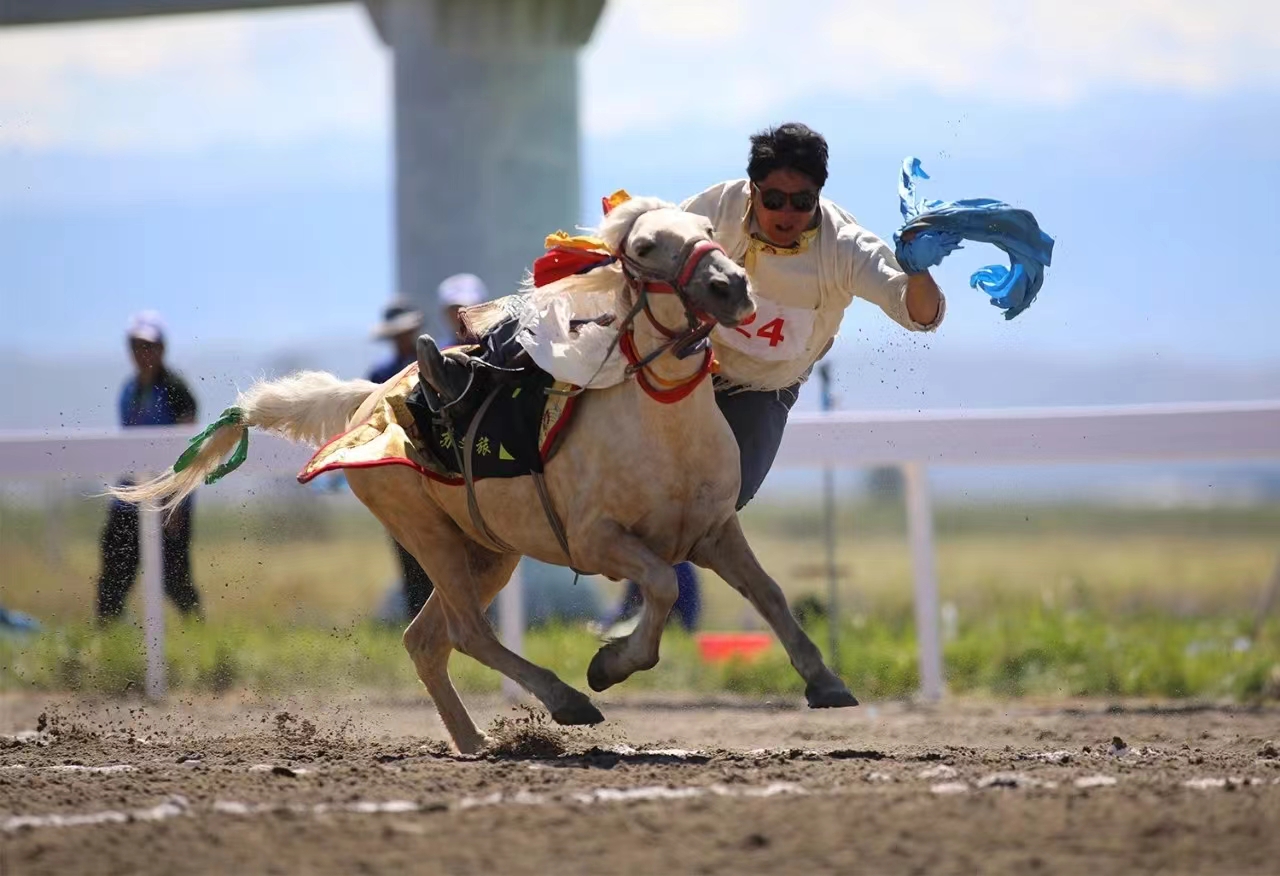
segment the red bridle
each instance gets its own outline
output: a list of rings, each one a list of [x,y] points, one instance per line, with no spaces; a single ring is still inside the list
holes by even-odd
[[[618,257],[624,274],[636,297],[636,304],[622,328],[619,338],[619,347],[629,363],[627,373],[634,374],[643,391],[656,401],[668,404],[677,402],[690,395],[716,366],[713,351],[707,339],[716,321],[693,305],[685,290],[702,259],[714,252],[726,252],[721,245],[706,238],[690,242],[682,253],[680,269],[674,278],[667,278],[653,273],[637,263],[623,250]],[[685,380],[670,382],[650,373],[646,367],[666,351],[682,359],[700,350],[704,357],[699,370]],[[649,293],[677,295],[683,305],[687,322],[683,329],[671,329],[658,320],[651,310],[648,298]],[[642,358],[635,346],[633,330],[634,318],[642,308],[648,321],[669,341]]]

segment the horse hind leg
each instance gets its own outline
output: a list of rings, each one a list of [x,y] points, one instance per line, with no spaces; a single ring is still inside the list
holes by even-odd
[[[448,674],[448,660],[456,639],[466,643],[458,649],[499,671],[508,672],[492,664],[493,654],[483,658],[477,652],[496,642],[482,612],[508,581],[519,556],[486,553],[491,567],[473,577],[483,629],[476,636],[467,632],[466,613],[455,615],[443,598],[434,593],[406,631],[404,642],[449,734],[460,752],[465,754],[476,753],[488,743],[488,737],[477,728],[464,707]],[[596,724],[604,718],[587,698],[548,672],[540,679],[554,690],[565,688],[544,701],[555,720],[562,724]],[[498,644],[498,648],[515,659],[521,659]],[[522,682],[530,692],[538,695],[527,682]]]
[[[470,583],[464,556],[459,549],[465,537],[454,523],[427,497],[418,481],[421,476],[408,469],[397,466],[348,470],[347,478],[352,491],[391,533],[398,543],[416,559],[433,582],[435,590],[405,631],[402,641],[455,747],[462,753],[475,753],[488,741],[475,724],[453,685],[448,673],[448,660],[453,647],[449,637],[445,603],[447,590]]]

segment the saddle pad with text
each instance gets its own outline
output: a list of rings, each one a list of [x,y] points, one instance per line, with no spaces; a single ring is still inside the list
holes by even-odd
[[[407,366],[367,419],[332,439],[313,456],[297,477],[303,484],[325,472],[354,467],[403,464],[438,482],[456,485],[463,483],[454,446],[465,434],[465,427],[457,437],[440,424],[415,418],[408,399],[418,388],[417,363]],[[542,392],[547,387],[565,390],[571,387],[555,382],[547,375],[533,371],[504,389],[490,406],[476,435],[473,466],[474,478],[523,476],[540,470],[551,457],[570,420],[576,398]]]

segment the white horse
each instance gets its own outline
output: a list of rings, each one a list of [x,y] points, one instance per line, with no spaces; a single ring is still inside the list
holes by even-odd
[[[475,752],[486,743],[448,678],[448,658],[454,648],[513,679],[541,701],[559,724],[592,724],[604,719],[586,695],[500,644],[482,612],[508,580],[521,555],[637,583],[645,600],[639,623],[630,635],[602,646],[589,664],[587,682],[599,692],[657,663],[664,624],[678,594],[673,564],[687,559],[718,574],[746,597],[775,631],[803,680],[810,707],[854,706],[857,702],[794,619],[783,594],[752,554],[734,510],[741,477],[737,444],[712,395],[710,349],[701,347],[715,322],[734,327],[754,311],[747,274],[713,242],[709,221],[657,200],[644,198],[623,202],[606,217],[600,232],[618,262],[538,289],[534,299],[580,292],[610,292],[623,319],[619,339],[634,379],[585,393],[556,454],[546,465],[544,486],[552,513],[545,515],[533,477],[480,480],[472,495],[483,520],[469,510],[468,488],[427,479],[407,466],[348,468],[350,489],[421,564],[435,584],[434,593],[403,635],[406,647],[458,751]],[[123,499],[171,506],[196,488],[252,426],[315,446],[370,417],[396,380],[380,385],[313,372],[256,384],[237,399],[238,414],[216,428],[188,466],[147,483],[114,491]]]

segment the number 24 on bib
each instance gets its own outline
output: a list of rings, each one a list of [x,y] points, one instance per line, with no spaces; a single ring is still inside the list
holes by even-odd
[[[758,299],[756,312],[739,326],[732,328],[720,326],[715,329],[715,339],[720,343],[760,359],[781,361],[794,359],[802,355],[812,333],[815,311],[809,309],[786,307],[764,299]]]

